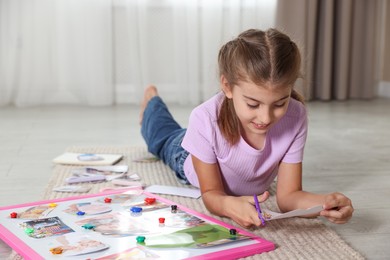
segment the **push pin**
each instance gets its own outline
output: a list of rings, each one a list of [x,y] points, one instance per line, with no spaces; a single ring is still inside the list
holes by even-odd
[[[53,255],[58,255],[63,253],[63,248],[61,247],[54,247],[56,248],[51,248],[50,251]]]
[[[165,218],[161,217],[160,219],[159,217],[159,225],[160,227],[165,226]]]
[[[177,205],[171,205],[171,213],[177,213]]]
[[[94,229],[96,227],[94,225],[90,224],[84,224],[82,227],[85,229],[90,230]]]
[[[137,236],[136,239],[137,243],[144,243],[145,239],[145,237],[143,236]]]
[[[85,215],[85,212],[81,211],[77,211],[79,212],[75,213],[79,216]]]
[[[112,199],[107,197],[107,198],[104,199],[104,202],[107,203],[111,203]]]
[[[134,216],[140,216],[142,211],[142,208],[141,207],[137,207],[133,206],[135,207],[130,208],[131,213],[132,211],[131,215]]]
[[[33,233],[34,233],[34,229],[32,228],[26,228],[25,231],[25,233],[29,235]]]
[[[51,208],[57,207],[57,204],[55,203],[50,203],[47,205]]]
[[[11,214],[10,212],[10,218],[17,218],[17,213],[16,212],[12,212]]]
[[[229,230],[230,235],[234,236],[237,235],[237,230],[232,228],[232,229]]]
[[[146,205],[150,205],[155,203],[156,199],[155,198],[147,197],[149,198],[145,198],[144,201]]]

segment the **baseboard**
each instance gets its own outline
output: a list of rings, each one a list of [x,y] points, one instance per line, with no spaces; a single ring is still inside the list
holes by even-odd
[[[390,98],[390,82],[388,81],[382,81],[379,83],[378,92],[378,97],[381,97]]]

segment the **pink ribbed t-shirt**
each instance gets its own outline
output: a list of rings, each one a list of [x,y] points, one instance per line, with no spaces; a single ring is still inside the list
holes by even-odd
[[[303,155],[307,134],[307,116],[305,106],[301,103],[293,99],[290,100],[286,114],[267,132],[264,146],[262,150],[257,150],[247,144],[242,137],[237,145],[231,146],[221,134],[217,122],[218,113],[224,97],[224,93],[220,92],[207,101],[195,108],[190,115],[187,131],[182,143],[183,148],[202,161],[209,164],[218,163],[220,168],[226,193],[232,195],[247,195],[260,194],[267,190],[277,175],[279,162],[298,163],[303,160]],[[188,156],[184,164],[184,170],[187,178],[192,185],[199,187],[197,176],[192,163],[191,156]]]

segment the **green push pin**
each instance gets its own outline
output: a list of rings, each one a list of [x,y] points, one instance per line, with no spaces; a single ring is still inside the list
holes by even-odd
[[[26,228],[25,231],[25,233],[29,235],[33,233],[34,233],[34,229],[32,228]]]
[[[84,229],[88,229],[89,230],[94,229],[95,226],[91,224],[86,224],[82,226]]]
[[[145,239],[145,237],[143,236],[137,236],[136,240],[138,244],[139,243],[144,243]]]

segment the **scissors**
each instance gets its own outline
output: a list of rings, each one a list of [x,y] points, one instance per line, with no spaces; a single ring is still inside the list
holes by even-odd
[[[265,226],[265,220],[262,214],[262,213],[258,199],[256,194],[255,193],[254,198],[255,206],[258,213],[258,217],[259,217],[261,221],[263,226]]]

